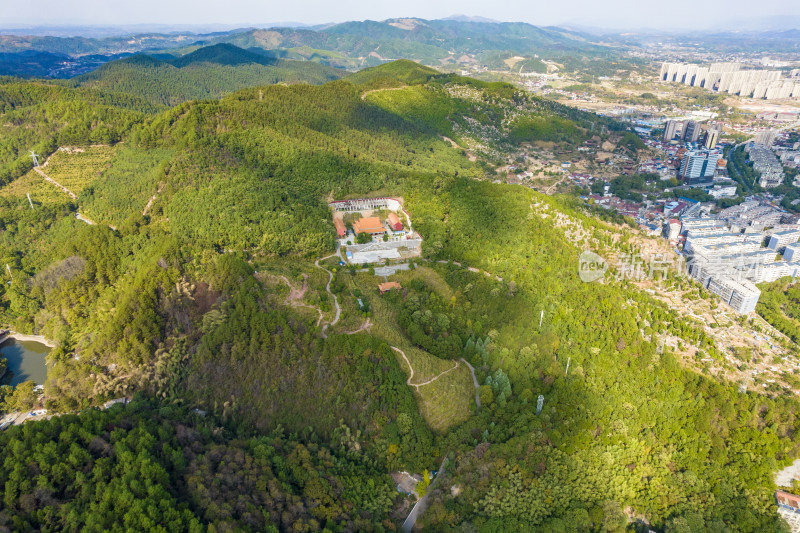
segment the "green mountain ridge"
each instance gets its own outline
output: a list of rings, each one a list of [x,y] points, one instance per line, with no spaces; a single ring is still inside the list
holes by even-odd
[[[200,48],[183,56],[170,59],[160,59],[144,54],[139,54],[109,63],[92,72],[74,78],[64,83],[73,87],[89,87],[139,96],[157,105],[173,105],[189,100],[221,97],[243,87],[281,83],[323,83],[340,78],[347,73],[312,62],[275,59],[227,44],[218,44]]]
[[[637,250],[634,230],[601,220],[577,197],[548,196],[524,187],[495,182],[495,169],[524,142],[543,141],[579,145],[594,134],[617,143],[631,133],[624,124],[532,97],[507,84],[481,82],[401,60],[328,83],[249,87],[215,100],[187,101],[165,110],[115,92],[0,79],[0,115],[8,131],[0,147],[12,162],[0,193],[0,250],[14,277],[0,285],[0,321],[18,331],[41,334],[54,341],[43,398],[51,414],[81,412],[9,429],[0,439],[8,453],[0,468],[0,527],[12,530],[114,529],[264,530],[395,531],[410,508],[389,473],[439,471],[420,525],[425,531],[533,531],[786,532],[775,510],[773,473],[799,455],[800,406],[793,396],[740,393],[737,384],[685,369],[679,353],[657,347],[660,334],[676,336],[717,360],[725,355],[703,329],[625,280],[582,282],[577,269],[582,248],[610,256]],[[335,240],[328,201],[365,196],[399,197],[423,239],[422,256],[393,277],[403,288],[382,296],[376,287],[385,278],[337,264]],[[43,157],[64,140],[85,149],[81,154],[57,153],[45,169],[80,184],[78,199],[41,192],[50,185],[22,166],[28,144],[53,126]],[[32,383],[14,390],[0,389],[0,407],[31,410]],[[136,397],[132,405],[98,412],[90,408],[123,396]],[[476,148],[474,159],[442,137]],[[90,145],[100,138],[110,145],[94,156]],[[77,210],[98,223],[89,226],[74,217]],[[452,410],[466,396],[463,415]],[[464,361],[474,367],[476,388]]]
[[[377,65],[390,60],[409,59],[436,67],[482,64],[494,69],[509,70],[503,60],[519,54],[530,63],[529,69],[540,71],[543,67],[539,58],[556,60],[569,68],[608,73],[624,67],[623,49],[594,44],[588,36],[560,28],[543,28],[524,23],[479,22],[466,20],[427,20],[410,18],[379,21],[352,21],[316,29],[290,28],[245,29],[205,35],[179,34],[146,34],[98,39],[80,38],[0,36],[0,52],[44,51],[69,55],[136,53],[189,53],[200,47],[223,43],[233,44],[241,48],[259,50],[288,59],[305,59],[352,70]],[[9,67],[17,68],[9,58]]]

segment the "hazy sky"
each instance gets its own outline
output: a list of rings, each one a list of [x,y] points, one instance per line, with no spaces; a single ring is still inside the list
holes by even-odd
[[[154,23],[163,24],[233,24],[245,26],[259,26],[273,22],[295,21],[313,24],[367,19],[378,20],[395,17],[440,18],[455,14],[479,16],[505,21],[521,21],[544,25],[571,23],[612,28],[680,28],[695,29],[731,25],[742,28],[750,17],[784,20],[800,18],[800,1],[794,0],[605,0],[280,0],[0,0],[0,27],[27,25],[63,25],[86,24],[98,25]]]

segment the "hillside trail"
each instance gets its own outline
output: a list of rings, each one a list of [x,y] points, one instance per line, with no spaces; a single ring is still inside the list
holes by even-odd
[[[290,292],[283,303],[292,307],[301,308],[299,307],[315,310],[319,315],[316,325],[319,326],[324,318],[324,312],[318,307],[302,302],[302,299],[307,291],[307,275],[303,274],[303,282],[302,286],[299,290],[290,282],[286,276],[282,275],[273,277],[281,280],[289,287]]]
[[[476,376],[474,367],[467,361],[463,358],[459,359],[467,366],[470,371],[472,377],[475,393],[476,411],[481,408],[480,393],[480,387]]]
[[[476,273],[483,273],[486,277],[493,278],[498,281],[502,282],[504,281],[502,277],[495,275],[488,271],[479,269],[474,267],[466,267],[461,263],[457,261],[439,260],[435,263],[444,264],[452,264],[459,267],[464,268],[471,272]],[[417,258],[417,261],[433,262],[431,260],[424,258]]]
[[[460,366],[460,362],[456,362],[453,367],[422,383],[412,383],[414,376],[414,370],[409,360],[403,350],[394,346],[389,346],[401,355],[408,366],[410,375],[406,382],[410,386],[419,389],[419,387],[427,385],[437,380],[446,374],[454,370]]]
[[[395,346],[389,346],[401,355],[409,368],[409,376],[406,383],[418,390],[422,386],[432,383],[448,373],[458,368],[462,362],[469,368],[472,378],[475,391],[476,403],[478,410],[481,406],[479,395],[479,386],[474,369],[466,360],[462,358],[458,361],[456,361],[453,367],[422,383],[412,383],[414,375],[414,370],[409,360],[403,350]],[[314,265],[328,273],[329,279],[326,285],[326,291],[333,297],[336,310],[334,320],[329,323],[323,325],[322,332],[322,337],[327,338],[326,330],[329,326],[334,325],[339,321],[341,310],[336,295],[331,292],[330,287],[333,277],[333,273],[329,270],[319,265],[319,261],[327,259],[331,257],[338,256],[338,252],[314,261]],[[371,322],[368,318],[361,327],[354,331],[345,334],[354,334],[371,328]],[[305,291],[305,277],[303,291],[300,295],[300,298]],[[492,276],[488,272],[484,272],[488,276]],[[284,276],[284,281],[288,282]]]
[[[77,200],[77,195],[50,177],[42,171],[40,167],[34,167],[33,170],[47,181],[55,186],[61,190],[69,196],[74,200]]]
[[[461,150],[465,153],[467,157],[470,162],[477,162],[477,156],[465,148],[464,148],[459,145],[452,139],[446,136],[440,136],[443,140],[451,144],[451,146],[455,149]]]
[[[378,92],[399,90],[407,88],[407,86],[404,86],[400,87],[394,87],[374,89],[366,91],[365,92],[361,94],[361,100],[365,100],[368,95],[371,94]]]
[[[362,325],[358,328],[352,331],[345,332],[345,334],[349,335],[353,335],[359,333],[363,331],[367,331],[371,328],[372,324],[370,318],[367,318]]]
[[[148,201],[144,209],[143,208],[142,216],[146,216],[151,208],[159,193],[161,193],[164,187],[164,183],[160,183],[155,193],[151,197]]]
[[[341,313],[341,309],[336,295],[330,290],[330,286],[333,279],[333,273],[325,267],[319,265],[319,261],[327,259],[335,256],[339,256],[338,252],[316,260],[314,264],[316,267],[328,273],[329,277],[328,281],[326,285],[326,290],[333,298],[336,312],[334,318],[330,323],[323,324],[321,334],[323,338],[327,338],[327,328],[338,323]]]
[[[566,174],[559,180],[550,186],[545,192],[545,194],[550,195],[555,188],[560,184],[564,182],[567,178]]]
[[[41,165],[33,167],[33,170],[44,179],[58,188],[74,200],[78,198],[76,194],[46,174],[42,169],[48,166],[50,160],[57,152],[62,151],[69,152],[70,148],[68,147],[59,147],[57,151],[50,155]],[[95,225],[96,222],[82,214],[76,211],[75,215],[77,219],[89,225]],[[114,226],[109,224],[107,226],[113,230],[118,229]],[[92,147],[102,147],[107,145],[99,144],[97,145],[92,145]]]

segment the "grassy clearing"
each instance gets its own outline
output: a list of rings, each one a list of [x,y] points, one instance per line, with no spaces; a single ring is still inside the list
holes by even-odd
[[[34,204],[45,205],[60,204],[67,203],[71,200],[69,196],[52,184],[48,182],[37,173],[32,170],[0,189],[0,195],[7,198],[18,197],[25,197],[28,192]]]
[[[274,294],[273,303],[277,305],[285,305],[287,298],[290,294],[290,289],[279,276],[284,276],[296,290],[301,290],[305,277],[306,291],[302,298],[294,302],[293,309],[304,318],[309,319],[310,323],[316,324],[319,318],[318,308],[322,310],[325,322],[330,322],[336,314],[332,299],[325,289],[328,278],[328,274],[309,263],[301,263],[295,260],[279,259],[271,259],[267,261],[259,261],[254,265],[258,273],[256,277],[267,286],[271,287],[270,292]]]
[[[399,271],[393,276],[393,280],[400,282],[402,284],[412,279],[421,279],[436,292],[438,296],[447,301],[451,300],[455,293],[440,274],[430,267],[418,264],[416,269],[412,271]]]
[[[77,195],[100,176],[103,171],[109,167],[112,160],[119,151],[117,146],[92,146],[86,148],[81,152],[68,152],[58,151],[51,156],[46,167],[43,169],[47,175]]]
[[[474,398],[470,373],[467,367],[463,363],[456,369],[443,376],[430,384],[417,388],[417,396],[421,414],[433,431],[442,432],[467,420],[474,410]]]
[[[119,226],[127,219],[140,217],[145,207],[158,188],[159,182],[165,179],[162,164],[174,155],[174,151],[160,148],[143,151],[138,151],[133,148],[121,147],[115,155],[108,168],[104,166],[101,174],[94,179],[91,187],[79,194],[81,209],[94,220]],[[149,213],[154,219],[158,220],[162,209],[160,202],[156,200]]]
[[[456,362],[440,359],[412,345],[397,325],[395,311],[378,293],[377,286],[382,279],[365,273],[359,273],[354,276],[346,274],[346,278],[350,291],[358,287],[369,299],[373,316],[370,334],[383,339],[404,351],[414,370],[413,384],[423,383],[453,368]],[[473,412],[474,392],[471,376],[467,367],[462,365],[429,384],[414,388],[420,411],[427,423],[433,430],[442,432],[466,420]],[[451,294],[450,288],[436,272],[427,268],[419,268],[414,271],[402,272],[391,279],[408,280],[416,276],[422,277],[445,295]],[[409,373],[408,367],[400,354],[394,352],[401,366]]]

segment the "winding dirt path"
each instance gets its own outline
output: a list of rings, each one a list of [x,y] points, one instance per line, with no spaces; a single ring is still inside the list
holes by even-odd
[[[451,147],[455,149],[462,150],[466,154],[469,161],[473,162],[477,161],[477,156],[465,148],[459,145],[452,139],[446,136],[439,136],[446,142],[450,143]]]
[[[394,350],[401,354],[401,355],[408,366],[410,371],[410,375],[406,382],[408,385],[419,389],[419,387],[427,385],[435,381],[446,374],[454,370],[460,366],[460,362],[456,362],[453,367],[422,383],[416,384],[412,382],[414,375],[414,371],[412,366],[405,353],[400,349],[394,346],[389,346]]]
[[[316,260],[314,264],[317,267],[328,273],[329,277],[328,281],[326,285],[326,290],[333,298],[336,312],[334,318],[330,323],[323,324],[321,334],[323,338],[327,338],[327,328],[338,323],[341,313],[341,309],[336,295],[331,292],[330,287],[333,277],[333,273],[329,270],[319,265],[319,261],[330,258],[331,257],[338,256],[338,252]]]
[[[144,209],[143,208],[142,216],[146,216],[151,208],[159,193],[161,193],[164,187],[164,183],[160,183],[156,191],[148,201]]]
[[[42,171],[40,167],[34,167],[33,170],[46,180],[61,190],[72,198],[72,199],[77,200],[77,195],[62,185],[51,178],[46,174]]]
[[[307,290],[307,276],[303,273],[303,283],[301,289],[295,288],[285,275],[271,276],[271,277],[282,280],[289,288],[290,292],[285,299],[284,304],[294,307],[299,307],[311,309],[317,311],[319,315],[316,325],[319,326],[324,318],[324,313],[319,307],[308,304],[301,301]]]
[[[350,335],[356,334],[361,332],[363,331],[367,331],[371,328],[372,324],[370,318],[367,318],[361,326],[355,330],[351,331],[345,332],[345,334]]]
[[[566,174],[559,180],[550,186],[545,192],[545,194],[550,195],[555,188],[560,184],[564,182],[567,178]]]

